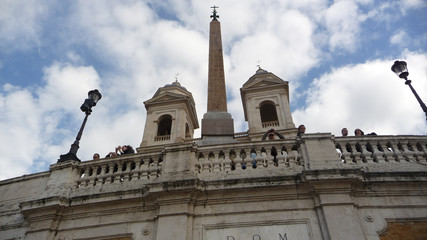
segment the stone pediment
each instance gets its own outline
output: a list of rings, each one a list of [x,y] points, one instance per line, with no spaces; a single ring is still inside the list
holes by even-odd
[[[161,93],[156,96],[156,95],[152,98],[144,102],[146,104],[154,103],[167,102],[172,102],[190,98],[186,95],[183,95],[175,93],[169,92],[164,92],[162,93]]]
[[[249,83],[245,86],[242,87],[245,89],[252,89],[270,87],[272,86],[283,85],[284,81],[279,79],[258,79],[254,81],[250,83]]]
[[[286,84],[287,86],[287,82],[284,81],[275,75],[271,73],[261,69],[259,69],[256,74],[251,77],[242,87],[241,90],[244,91],[263,88],[274,87],[282,86]]]

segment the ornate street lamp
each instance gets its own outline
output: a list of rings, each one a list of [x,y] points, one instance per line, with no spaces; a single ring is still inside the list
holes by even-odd
[[[409,86],[419,103],[424,112],[426,116],[426,121],[427,119],[427,107],[418,95],[414,88],[413,88],[411,84],[411,80],[410,80],[407,78],[409,74],[407,67],[407,63],[404,61],[395,61],[392,67],[391,68],[392,71],[401,78],[406,80],[405,83],[405,84]]]
[[[67,161],[72,160],[80,162],[80,160],[76,155],[77,151],[79,147],[79,140],[81,139],[82,133],[86,123],[88,117],[91,113],[92,112],[91,108],[96,105],[96,104],[102,97],[102,96],[97,89],[88,92],[88,97],[84,102],[80,108],[84,113],[85,111],[85,117],[79,132],[74,143],[71,146],[70,151],[66,154],[60,155],[60,160],[59,158],[58,163]]]

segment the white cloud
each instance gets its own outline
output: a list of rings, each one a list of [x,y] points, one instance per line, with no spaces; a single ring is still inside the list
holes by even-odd
[[[426,7],[427,5],[426,1],[422,0],[400,0],[398,3],[398,5],[401,9],[402,13],[406,14],[406,12],[412,9],[418,9]]]
[[[41,29],[40,22],[44,17],[49,7],[50,3],[49,1],[44,1],[43,4],[35,0],[2,0],[0,3],[0,51],[9,51],[17,49],[23,50],[31,48],[31,47],[40,45],[40,31]]]
[[[358,17],[359,13],[358,5],[354,1],[348,0],[341,1],[336,1],[333,5],[329,7],[325,15],[326,26],[331,35],[329,42],[330,48],[332,51],[339,50],[344,50],[352,52],[356,50],[356,42],[358,34],[360,30]]]
[[[44,69],[44,78],[46,82],[46,86],[38,90],[41,106],[44,111],[53,111],[57,109],[63,109],[70,112],[74,112],[75,106],[81,104],[83,99],[87,98],[88,91],[94,89],[99,89],[100,78],[93,67],[78,66],[76,67],[69,64],[57,63],[57,62]]]
[[[375,132],[382,135],[393,134],[426,134],[425,116],[412,93],[395,74],[391,72],[390,68],[394,60],[385,59],[337,68],[315,80],[312,87],[308,91],[308,99],[306,108],[293,111],[294,122],[305,124],[308,132],[331,132],[336,134],[340,133],[341,128],[346,127],[350,130],[360,128],[366,132]],[[404,57],[410,66],[410,71],[416,73],[414,77],[417,81],[417,85],[413,84],[421,97],[426,100],[427,78],[427,54],[406,53]]]
[[[410,43],[410,39],[407,34],[406,31],[402,30],[400,30],[400,31],[393,35],[390,39],[390,43],[395,45],[399,45],[403,47],[408,46]]]
[[[0,110],[2,113],[0,119],[0,129],[2,129],[2,133],[0,135],[0,150],[2,153],[2,161],[0,161],[0,167],[3,169],[8,169],[8,171],[2,171],[0,174],[0,179],[11,177],[26,173],[31,165],[34,158],[39,150],[41,146],[39,142],[39,127],[41,114],[36,103],[33,98],[32,94],[27,90],[20,89],[16,89],[3,94],[0,93]]]

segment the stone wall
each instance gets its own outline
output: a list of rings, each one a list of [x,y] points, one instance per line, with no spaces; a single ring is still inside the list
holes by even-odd
[[[321,133],[305,135],[299,138],[268,141],[238,142],[234,144],[199,146],[194,142],[166,145],[162,148],[151,148],[139,149],[138,153],[93,161],[52,164],[49,171],[0,182],[0,239],[189,239],[199,240],[282,239],[396,239],[397,234],[404,232],[406,236],[424,237],[421,230],[427,221],[427,136],[389,136],[339,137]]]

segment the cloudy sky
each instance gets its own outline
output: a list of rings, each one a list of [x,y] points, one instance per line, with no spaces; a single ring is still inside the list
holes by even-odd
[[[87,122],[78,153],[79,159],[88,160],[96,151],[104,156],[118,145],[128,144],[137,147],[141,143],[146,114],[143,102],[151,98],[158,88],[174,81],[177,73],[179,82],[191,92],[195,98],[199,122],[206,110],[209,17],[212,12],[211,6],[216,5],[221,24],[229,111],[235,120],[235,132],[246,131],[239,89],[257,70],[257,65],[289,82],[291,108],[295,125],[305,124],[308,132],[329,132],[339,137],[341,127],[347,127],[351,132],[356,128],[382,135],[427,135],[427,127],[424,113],[408,87],[389,69],[396,59],[407,61],[413,85],[423,100],[427,101],[427,2],[423,0],[265,0],[214,1],[186,0],[71,1],[41,0],[0,0],[0,168],[0,180],[48,170],[61,154],[67,153],[76,136],[84,117],[79,108],[91,89],[99,89],[103,96]],[[196,130],[195,137],[200,137],[200,130]]]

